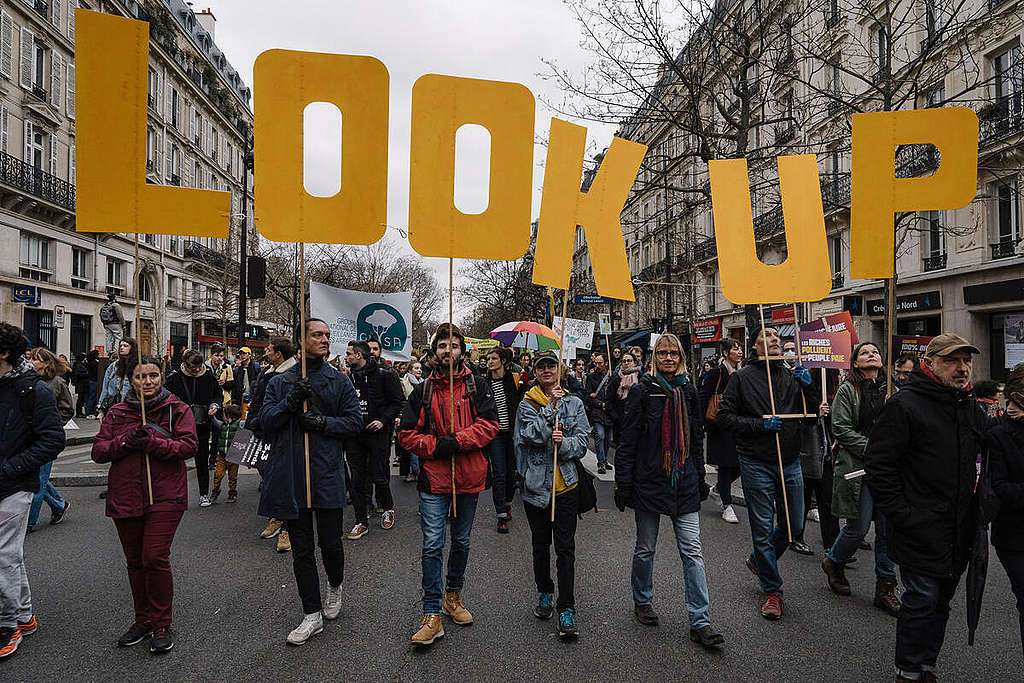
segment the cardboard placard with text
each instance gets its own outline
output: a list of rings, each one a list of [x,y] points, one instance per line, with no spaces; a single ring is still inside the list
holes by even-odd
[[[892,338],[892,346],[893,362],[903,354],[909,354],[918,359],[924,356],[932,337],[928,336],[900,335],[894,335]]]
[[[833,332],[847,332],[849,333],[852,346],[857,346],[860,342],[853,323],[851,314],[847,311],[817,319],[800,326],[800,331],[801,335],[822,331]]]
[[[801,336],[800,343],[800,349],[802,360],[802,365],[807,368],[820,368],[844,370],[849,369],[852,350],[850,334],[844,331],[840,332],[816,331]]]

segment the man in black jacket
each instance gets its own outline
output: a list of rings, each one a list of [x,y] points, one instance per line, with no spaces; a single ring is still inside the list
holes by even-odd
[[[360,398],[364,427],[361,433],[347,439],[345,445],[346,457],[352,476],[351,498],[355,516],[355,525],[348,535],[349,540],[359,539],[368,532],[368,503],[371,485],[375,488],[376,500],[382,509],[381,528],[387,530],[393,527],[395,519],[394,501],[390,489],[390,433],[388,426],[392,425],[404,406],[405,398],[397,374],[381,367],[365,341],[350,341],[346,352],[346,362],[351,371],[351,379]]]
[[[972,360],[978,349],[958,335],[946,333],[933,338],[919,367],[912,371],[909,381],[888,401],[871,432],[865,456],[867,483],[889,526],[889,552],[893,561],[898,564],[905,589],[897,625],[895,656],[897,680],[933,680],[936,661],[943,641],[952,597],[967,566],[976,525],[974,490],[986,423],[984,412],[975,402],[971,386]]]
[[[763,618],[778,620],[783,614],[782,581],[778,567],[778,559],[789,546],[786,524],[787,513],[793,537],[798,538],[802,530],[804,513],[802,473],[799,458],[801,443],[800,419],[773,417],[769,383],[766,367],[770,367],[776,414],[804,414],[804,406],[817,406],[819,402],[809,370],[800,366],[790,369],[780,358],[780,340],[777,329],[767,327],[754,330],[751,344],[758,358],[734,373],[727,382],[715,424],[734,435],[751,531],[753,551],[746,561],[748,569],[758,577],[762,588],[761,611]],[[784,481],[788,510],[783,504],[782,477]],[[780,450],[784,476],[780,477],[778,461]],[[810,417],[809,422],[814,423],[817,417]],[[777,360],[765,360],[766,355]]]
[[[0,322],[0,422],[5,428],[0,445],[0,659],[7,657],[17,649],[22,636],[35,632],[37,624],[32,608],[30,590],[24,563],[23,547],[29,510],[35,492],[39,490],[39,472],[41,465],[54,460],[64,447],[65,437],[53,392],[24,356],[29,342],[20,329],[7,323]]]
[[[608,465],[607,460],[608,428],[611,423],[606,407],[610,377],[607,369],[605,357],[599,353],[592,354],[593,369],[586,377],[584,384],[584,401],[588,419],[591,425],[598,465],[598,472],[602,474],[606,472]]]

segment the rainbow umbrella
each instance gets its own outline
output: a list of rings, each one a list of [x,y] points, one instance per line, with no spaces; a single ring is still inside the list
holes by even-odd
[[[559,348],[558,335],[550,328],[544,325],[530,321],[504,323],[490,333],[490,337],[507,346],[536,350],[550,350]]]

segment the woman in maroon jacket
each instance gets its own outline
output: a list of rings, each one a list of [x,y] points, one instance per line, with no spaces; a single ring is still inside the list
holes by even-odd
[[[164,388],[160,359],[144,355],[132,372],[133,392],[122,402],[110,408],[93,443],[92,458],[97,463],[110,463],[105,513],[114,520],[125,555],[135,614],[134,624],[118,640],[118,646],[136,645],[149,635],[151,653],[164,653],[174,647],[171,628],[173,582],[169,557],[171,543],[188,501],[185,460],[195,456],[198,447],[192,410]],[[145,425],[138,396],[140,390],[145,399]]]

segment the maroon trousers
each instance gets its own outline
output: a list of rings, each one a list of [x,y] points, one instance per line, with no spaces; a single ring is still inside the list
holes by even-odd
[[[169,557],[171,545],[177,528],[183,515],[183,511],[151,511],[139,517],[114,519],[125,557],[130,585],[133,597],[136,624],[149,624],[155,628],[170,626],[172,619],[173,581]]]

